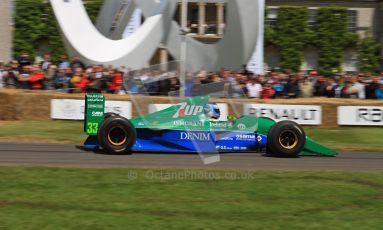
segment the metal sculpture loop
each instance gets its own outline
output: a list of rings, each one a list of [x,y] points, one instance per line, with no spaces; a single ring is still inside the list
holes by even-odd
[[[79,55],[86,64],[100,64],[126,67],[136,69],[145,67],[160,45],[164,45],[175,59],[180,60],[180,46],[181,42],[180,27],[173,19],[177,6],[178,0],[127,0],[105,1],[95,28],[88,16],[81,0],[50,0],[62,31],[67,48],[70,53]],[[215,44],[205,44],[197,41],[192,38],[187,37],[188,49],[186,67],[192,71],[200,69],[217,70],[223,67],[228,68],[239,68],[249,60],[256,45],[258,29],[258,24],[256,20],[258,13],[259,2],[252,0],[229,0],[227,4],[227,26],[224,38]],[[131,36],[125,39],[120,39],[124,30],[133,11],[136,7],[141,9],[146,19],[140,28]]]

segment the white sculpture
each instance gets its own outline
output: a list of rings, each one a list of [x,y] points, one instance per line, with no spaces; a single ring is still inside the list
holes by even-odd
[[[105,1],[97,23],[98,29],[93,25],[88,16],[81,0],[50,0],[64,36],[68,51],[72,54],[78,54],[86,64],[100,64],[117,66],[124,66],[135,69],[145,67],[160,45],[164,44],[174,58],[180,60],[180,46],[181,42],[180,27],[173,19],[177,6],[178,0],[125,0]],[[252,55],[257,41],[259,4],[258,0],[228,0],[227,5],[227,25],[224,37],[215,44],[205,44],[187,36],[187,70],[192,71],[201,69],[216,70],[223,68],[240,69],[242,65],[247,63]],[[125,39],[120,39],[130,16],[136,7],[140,8],[146,18],[142,26],[131,36]],[[114,25],[116,10],[120,10],[121,4],[126,4],[127,8],[120,12],[119,18],[120,22]],[[111,30],[112,23],[114,28]]]

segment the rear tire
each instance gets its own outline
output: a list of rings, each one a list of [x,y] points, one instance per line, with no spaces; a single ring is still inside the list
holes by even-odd
[[[115,117],[120,115],[116,113],[106,113],[105,112],[104,117],[105,120],[109,118],[110,117]]]
[[[290,121],[281,121],[274,125],[270,130],[268,134],[267,145],[267,154],[280,157],[286,157],[290,158],[293,157],[297,157],[299,153],[303,150],[306,140],[306,136],[304,131],[302,127],[298,124],[294,122]]]
[[[111,154],[130,154],[133,146],[135,143],[137,135],[136,130],[132,123],[127,119],[120,116],[110,116],[101,124],[98,135],[98,140],[100,145],[106,153]]]

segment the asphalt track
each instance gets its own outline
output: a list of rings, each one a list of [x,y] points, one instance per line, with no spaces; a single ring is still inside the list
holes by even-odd
[[[131,155],[108,155],[90,152],[86,152],[76,148],[74,145],[53,145],[31,144],[16,144],[0,143],[0,166],[38,166],[59,167],[82,168],[155,168],[162,169],[167,168],[192,169],[197,168],[201,169],[254,170],[286,170],[319,171],[323,170],[338,171],[383,171],[383,153],[342,153],[336,157],[304,157],[289,159],[266,157],[258,153],[229,153],[220,155],[220,162],[214,164],[204,165],[198,154],[170,154],[138,153]]]

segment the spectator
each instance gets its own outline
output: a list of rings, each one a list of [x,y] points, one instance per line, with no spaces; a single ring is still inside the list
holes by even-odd
[[[45,55],[44,53],[43,60],[41,63],[41,68],[44,73],[45,73],[46,75],[49,70],[52,64],[51,57],[52,56],[48,53],[46,53]]]
[[[297,82],[295,78],[296,77],[291,77],[288,81],[285,87],[285,91],[284,92],[287,98],[295,98],[299,97],[300,92],[299,91],[299,87]]]
[[[267,83],[267,85],[266,83],[262,91],[262,95],[261,98],[264,99],[272,99],[274,97],[275,93],[275,92],[271,86],[271,85]]]
[[[55,76],[54,75],[53,84],[55,89],[68,89],[70,79],[71,78],[66,75],[66,71],[65,68],[59,68]]]
[[[0,60],[0,89],[4,87],[4,83],[6,72],[4,64],[4,61]]]
[[[120,93],[118,92],[122,89],[123,79],[123,72],[120,70],[118,71],[111,72],[112,78],[112,80],[109,86],[109,93]]]
[[[227,70],[224,70],[222,74],[225,84],[224,90],[227,95],[224,96],[227,96],[229,98],[237,98],[241,96],[243,92],[241,87],[238,83],[235,77],[236,76],[233,76],[232,72]]]
[[[63,69],[70,68],[70,65],[66,55],[61,55],[60,58],[60,60],[57,66],[58,66],[59,69]]]
[[[246,84],[247,94],[249,98],[260,98],[261,96],[262,90],[263,92],[262,86],[257,79],[253,77],[252,79],[251,77],[249,83]]]
[[[30,84],[31,66],[29,65],[24,65],[20,74],[18,75],[17,80],[21,89],[29,89],[31,88]]]
[[[306,98],[312,97],[313,95],[314,88],[313,83],[309,81],[308,77],[305,77],[299,84],[299,88],[301,93],[301,97]]]
[[[314,86],[314,96],[322,97],[325,96],[326,86],[327,88],[326,79],[324,76],[318,76],[316,79]]]
[[[364,77],[360,76],[357,78],[353,78],[354,85],[352,86],[356,89],[357,93],[357,97],[360,99],[364,99],[366,98],[365,85],[363,81],[364,81]]]
[[[179,78],[177,78],[177,77],[174,73],[174,76],[170,78],[170,87],[169,92],[175,92],[180,90],[180,85]]]
[[[324,92],[325,96],[327,96],[329,98],[334,98],[336,94],[336,89],[338,85],[336,83],[334,79],[330,78],[324,83],[325,89],[324,87]]]
[[[90,74],[88,80],[89,78],[89,83],[88,81],[86,92],[89,93],[97,93],[101,92],[100,88],[99,87],[100,85],[99,80],[96,76],[96,72],[92,70],[89,74]]]
[[[54,85],[53,80],[56,74],[57,68],[57,66],[55,65],[50,65],[48,70],[46,71],[44,81],[44,89],[49,90],[54,88]]]
[[[205,70],[201,70],[198,74],[197,76],[199,79],[201,83],[202,84],[206,84],[210,83],[209,78],[208,80],[207,72]]]
[[[160,79],[159,84],[159,94],[162,95],[166,96],[170,91],[171,93],[171,84],[170,75],[168,72],[167,74],[163,74]]]
[[[215,73],[211,74],[210,73],[209,80],[212,84],[213,83],[221,82],[222,81],[219,75]]]
[[[28,53],[24,52],[23,52],[18,60],[19,68],[20,73],[22,71],[24,66],[30,66],[32,63],[32,61],[31,61]]]
[[[345,85],[342,89],[341,97],[344,98],[357,98],[357,94],[358,92],[356,88],[354,86],[353,88],[353,83],[349,81],[347,81],[346,80]]]
[[[85,93],[87,92],[87,88],[90,81],[89,78],[89,73],[87,72],[85,72],[81,74],[81,78],[79,82],[74,84],[74,89],[75,87],[74,91],[75,93],[80,92]]]
[[[44,86],[43,85],[44,78],[44,74],[40,68],[39,65],[34,65],[32,68],[32,73],[31,71],[30,79],[31,89],[34,90],[42,90]]]
[[[277,98],[281,98],[283,95],[284,90],[284,86],[281,82],[277,81],[277,83],[276,81],[272,87],[275,92],[275,96],[273,97]]]
[[[12,61],[5,74],[5,76],[4,83],[6,88],[19,88],[18,77],[19,77],[19,73],[18,68],[19,70],[18,62],[14,60],[15,61]]]
[[[365,89],[366,95],[366,99],[377,99],[376,96],[376,92],[379,88],[380,86],[379,82],[379,78],[377,77],[372,77],[374,78],[370,81],[366,83]]]
[[[376,93],[376,98],[380,100],[383,100],[383,84],[380,84],[379,88],[377,89],[375,95]]]
[[[75,89],[77,84],[78,85],[80,82],[82,78],[83,70],[82,68],[78,67],[79,68],[75,68],[73,76],[71,76],[70,83],[70,87],[72,90],[69,91],[73,92],[74,87]]]
[[[356,78],[357,77],[349,77],[350,79],[350,87],[348,89],[349,98],[359,98],[359,96],[361,88],[359,83]],[[363,89],[364,91],[364,88]]]
[[[76,55],[75,57],[74,55],[71,65],[71,67],[73,71],[78,68],[85,69],[85,64],[83,63],[78,55]]]
[[[185,96],[193,96],[194,81],[193,76],[191,73],[187,73],[185,85]]]
[[[335,89],[335,97],[337,98],[341,98],[342,96],[343,89],[346,85],[345,79],[343,77],[339,77],[339,75],[336,79],[336,85],[337,85]]]
[[[98,80],[101,80],[104,74],[104,72],[103,74],[104,69],[102,65],[98,65],[93,67],[95,75],[94,73],[94,77]]]

